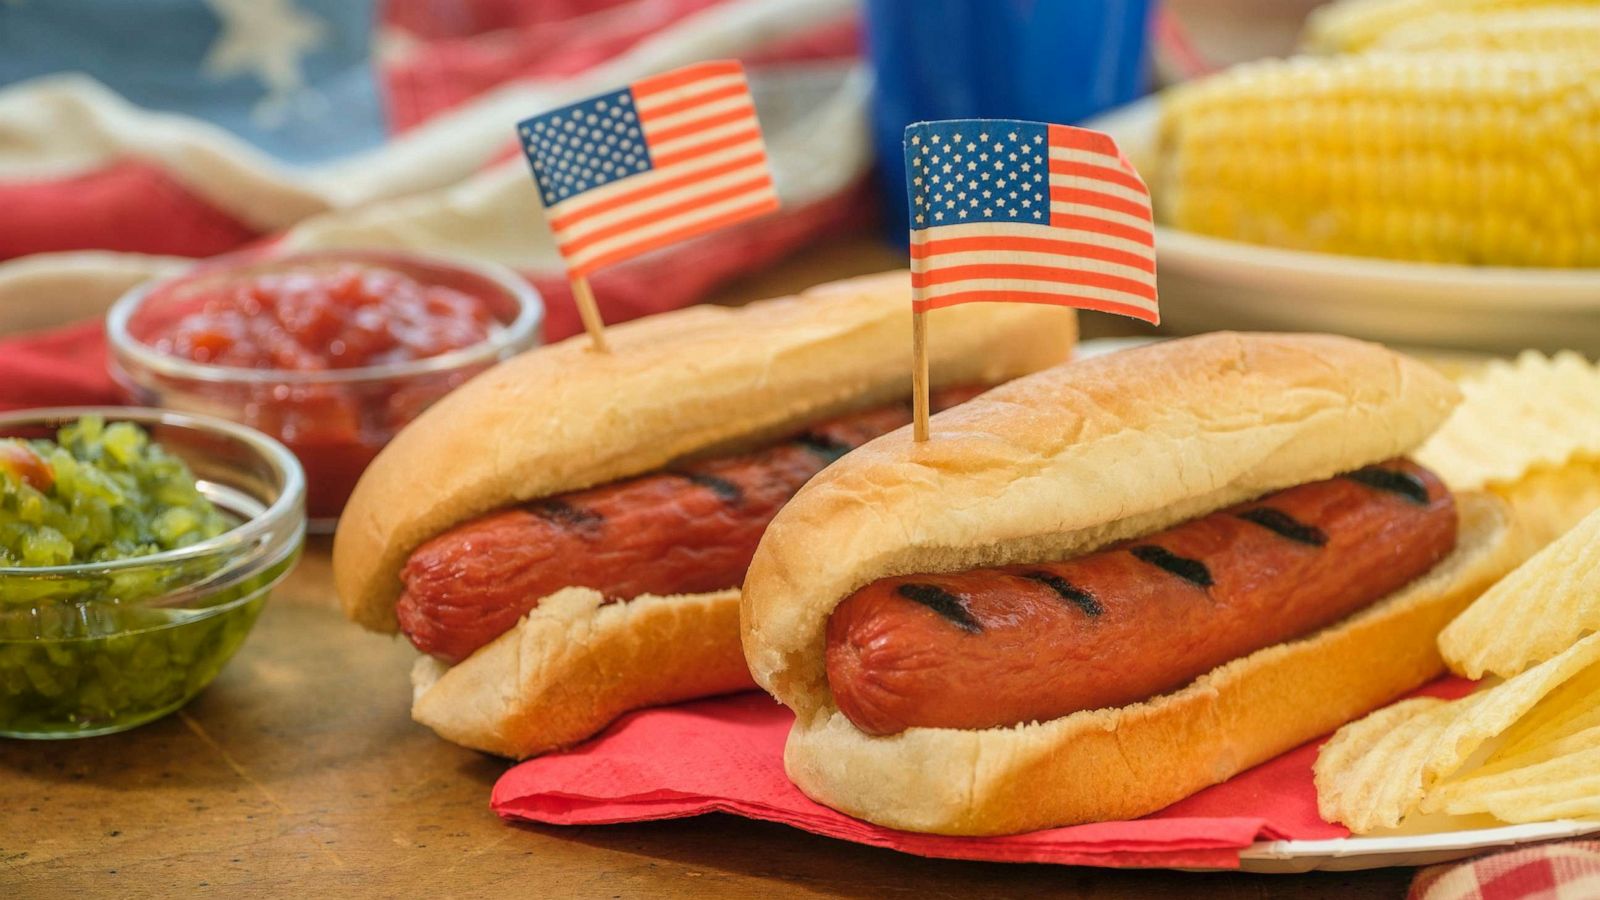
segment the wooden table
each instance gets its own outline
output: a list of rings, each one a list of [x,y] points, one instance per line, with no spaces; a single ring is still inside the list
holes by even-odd
[[[598,897],[915,896],[1030,896],[1141,897],[1182,893],[1192,898],[1280,895],[1296,897],[1401,896],[1411,874],[1403,870],[1288,877],[1140,872],[926,860],[825,839],[783,827],[719,815],[647,825],[569,828],[506,825],[487,808],[490,787],[507,763],[446,743],[409,719],[409,667],[414,653],[404,641],[366,633],[343,620],[334,607],[326,540],[313,540],[300,567],[274,597],[245,646],[212,687],[180,713],[126,734],[57,743],[0,740],[0,897],[165,896],[214,891],[232,896],[283,895]],[[734,302],[829,278],[894,266],[895,254],[858,240],[826,247],[726,290],[718,299]]]

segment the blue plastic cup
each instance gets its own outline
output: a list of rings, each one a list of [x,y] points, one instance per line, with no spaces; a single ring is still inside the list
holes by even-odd
[[[866,0],[866,33],[876,82],[872,124],[888,230],[893,240],[906,242],[908,225],[902,140],[905,127],[915,121],[974,117],[1026,119],[1067,125],[1139,97],[1148,82],[1146,47],[1151,0]]]

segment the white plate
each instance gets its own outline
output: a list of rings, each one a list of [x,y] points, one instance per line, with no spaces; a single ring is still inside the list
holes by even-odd
[[[1288,874],[1312,871],[1343,871],[1398,866],[1422,866],[1455,860],[1518,845],[1571,838],[1600,832],[1600,822],[1560,821],[1390,836],[1351,837],[1341,839],[1268,841],[1255,843],[1240,853],[1240,870],[1259,873]]]
[[[1184,332],[1229,328],[1331,331],[1397,344],[1448,347],[1506,353],[1529,347],[1550,350],[1569,348],[1600,356],[1600,269],[1531,269],[1414,263],[1279,249],[1202,236],[1158,225],[1156,235],[1163,321]],[[1153,172],[1159,113],[1156,98],[1147,98],[1087,123],[1114,136],[1126,154],[1145,171]]]

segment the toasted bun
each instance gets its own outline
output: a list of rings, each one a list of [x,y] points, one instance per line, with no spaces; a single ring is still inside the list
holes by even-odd
[[[334,545],[334,581],[346,614],[371,629],[394,632],[399,567],[417,545],[450,527],[495,508],[655,470],[684,457],[776,435],[816,419],[905,397],[909,392],[910,323],[908,275],[898,272],[830,284],[787,298],[738,308],[694,307],[608,328],[609,354],[594,353],[583,337],[530,351],[495,367],[444,398],[407,427],[368,467],[342,514]],[[996,383],[1058,362],[1069,354],[1077,332],[1070,309],[984,303],[942,312],[930,322],[929,348],[936,385]]]
[[[455,743],[507,757],[523,758],[569,745],[591,736],[622,713],[637,708],[752,688],[753,684],[738,645],[738,590],[674,597],[645,596],[625,603],[603,604],[600,593],[586,588],[568,588],[542,600],[517,626],[451,669],[428,656],[420,659],[414,669],[413,718]]]
[[[1176,692],[1131,706],[1081,712],[1047,722],[984,730],[913,728],[893,737],[869,738],[829,706],[798,720],[787,742],[785,761],[790,778],[812,799],[870,821],[903,830],[965,835],[1014,833],[1067,824],[1132,818],[1148,814],[1332,730],[1422,684],[1443,670],[1435,639],[1441,628],[1512,565],[1503,502],[1482,493],[1458,496],[1462,525],[1457,551],[1424,577],[1376,605],[1302,640],[1273,645],[1222,666]]]
[[[1459,397],[1453,384],[1427,366],[1374,344],[1328,336],[1221,334],[1162,343],[1052,368],[1007,384],[931,419],[931,441],[917,445],[906,428],[873,441],[821,472],[782,509],[764,535],[744,584],[742,629],[746,656],[757,682],[795,711],[806,728],[831,708],[824,661],[824,626],[834,606],[853,591],[879,577],[1071,558],[1119,539],[1143,535],[1263,494],[1404,454],[1435,430]]]

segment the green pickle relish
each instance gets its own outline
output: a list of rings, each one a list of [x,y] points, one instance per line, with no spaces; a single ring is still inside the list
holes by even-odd
[[[179,707],[208,683],[238,648],[262,609],[266,590],[294,561],[293,556],[205,599],[204,605],[163,603],[172,593],[216,575],[228,562],[215,554],[105,568],[93,565],[135,559],[187,547],[222,534],[236,523],[202,494],[185,463],[156,444],[138,425],[86,417],[59,429],[55,440],[0,439],[0,736],[67,737],[115,731],[159,717]],[[82,572],[55,567],[87,566]]]
[[[98,417],[87,417],[60,429],[56,441],[9,439],[0,444],[0,566],[56,566],[127,559],[179,548],[222,534],[230,524],[199,491],[185,463],[151,442],[145,431],[133,423],[120,422],[107,425]]]

